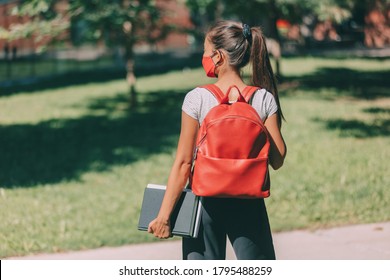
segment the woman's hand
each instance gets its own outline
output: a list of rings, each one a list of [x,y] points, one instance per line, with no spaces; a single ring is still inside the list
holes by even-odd
[[[149,233],[151,233],[156,237],[162,239],[166,239],[172,237],[170,225],[169,220],[168,221],[157,218],[155,219],[149,223],[148,230]]]

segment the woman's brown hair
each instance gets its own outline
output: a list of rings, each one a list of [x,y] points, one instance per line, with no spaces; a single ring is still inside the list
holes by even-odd
[[[207,33],[206,38],[214,45],[215,49],[224,49],[229,57],[229,64],[239,70],[245,66],[250,62],[252,66],[251,85],[261,87],[272,93],[278,106],[278,115],[279,127],[281,127],[281,123],[284,118],[281,108],[279,100],[276,79],[271,66],[265,39],[262,30],[258,27],[253,27],[233,21],[220,21],[211,27]]]

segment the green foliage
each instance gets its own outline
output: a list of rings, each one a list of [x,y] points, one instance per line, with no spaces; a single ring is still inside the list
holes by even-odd
[[[42,38],[56,37],[70,28],[71,32],[71,37],[76,45],[91,41],[103,40],[109,45],[131,46],[137,42],[145,41],[151,43],[158,41],[166,37],[173,27],[169,25],[160,23],[161,16],[164,12],[161,8],[156,6],[155,1],[150,0],[136,1],[114,1],[110,0],[102,1],[90,1],[78,0],[70,1],[63,11],[56,8],[56,1],[50,0],[34,0],[24,2],[13,9],[12,14],[20,16],[28,16],[31,20],[23,24],[14,24],[8,30],[0,29],[0,38],[4,38],[11,41],[20,38],[33,37],[38,41],[43,42]]]
[[[141,1],[113,1],[109,0],[103,1],[87,1],[77,0],[70,3],[70,12],[73,26],[72,31],[79,32],[76,28],[82,26],[81,34],[73,35],[82,40],[105,40],[107,44],[122,45],[126,44],[126,37],[130,37],[131,41],[136,42],[158,40],[156,34],[162,34],[158,32],[164,25],[158,26],[161,16],[162,11],[158,8],[154,2],[149,0]],[[155,33],[151,32],[155,29]]]
[[[50,3],[54,1],[40,0],[34,0],[23,3],[23,5],[17,6],[14,7],[11,13],[11,14],[21,16],[25,16],[34,17],[40,15],[44,15],[50,12]]]
[[[310,0],[275,0],[275,1],[280,12],[280,16],[291,21],[296,23],[300,23],[305,15],[312,15],[316,16],[320,20],[331,20],[335,22],[340,23],[345,20],[351,17],[351,11],[355,5],[354,1],[348,0],[326,0],[322,1]]]
[[[346,0],[325,0],[321,1],[313,0],[254,0],[250,1],[240,0],[204,0],[200,1],[194,0],[187,0],[187,4],[197,20],[199,26],[199,20],[203,17],[199,15],[205,15],[208,21],[213,21],[216,19],[215,15],[216,8],[219,4],[223,9],[223,16],[229,18],[235,18],[253,24],[259,24],[264,17],[269,17],[271,12],[270,7],[274,4],[277,8],[278,16],[290,20],[291,22],[300,23],[305,15],[314,15],[320,20],[331,20],[338,23],[351,18],[353,10],[359,8],[366,11],[375,6],[381,7],[388,4],[390,0],[364,0],[360,1]]]

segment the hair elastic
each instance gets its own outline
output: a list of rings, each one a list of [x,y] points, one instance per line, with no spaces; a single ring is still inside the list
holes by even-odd
[[[243,24],[243,35],[245,39],[250,40],[252,36],[250,26],[246,24]]]

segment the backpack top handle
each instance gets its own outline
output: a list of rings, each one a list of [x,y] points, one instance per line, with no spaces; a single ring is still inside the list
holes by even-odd
[[[246,86],[242,92],[239,90],[237,86],[232,86],[228,89],[228,93],[229,93],[232,87],[236,87],[247,103],[251,104],[251,100],[254,94],[261,87],[251,86]],[[211,94],[212,93],[219,103],[225,98],[226,94],[222,92],[222,91],[217,85],[213,84],[205,84],[207,85],[200,86],[200,88],[204,88],[208,90]]]
[[[233,85],[229,87],[224,97],[221,101],[220,104],[229,104],[237,102],[243,102],[247,103],[245,99],[241,93],[239,89],[236,85]],[[231,100],[230,97],[231,91],[234,87],[237,90],[238,94],[236,98],[236,100]]]

